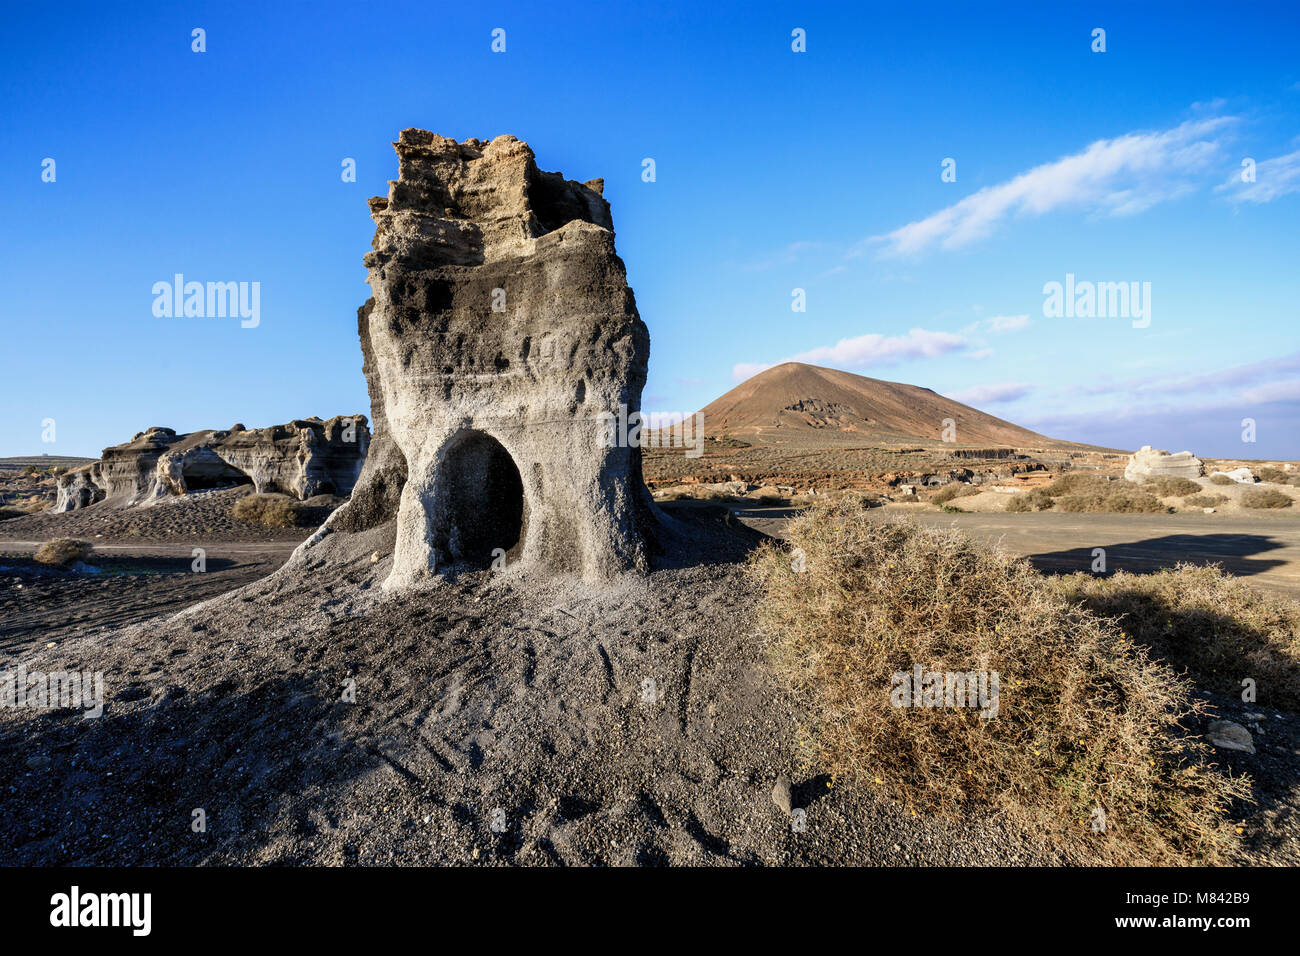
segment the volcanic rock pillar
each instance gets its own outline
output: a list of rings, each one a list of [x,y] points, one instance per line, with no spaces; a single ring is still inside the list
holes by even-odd
[[[366,262],[374,300],[362,318],[371,396],[384,404],[373,416],[405,458],[406,473],[398,507],[394,565],[386,586],[396,588],[448,567],[521,566],[527,573],[559,571],[598,581],[646,565],[645,533],[653,510],[641,479],[640,449],[609,441],[608,417],[638,412],[650,344],[615,247],[610,211],[599,180],[581,184],[538,169],[529,146],[510,136],[460,142],[408,128],[395,144],[401,166],[387,197],[369,201],[377,232]],[[386,454],[378,428],[371,455]]]

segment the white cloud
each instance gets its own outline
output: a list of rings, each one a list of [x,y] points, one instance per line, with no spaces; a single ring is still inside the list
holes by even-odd
[[[1161,435],[1204,434],[1212,447],[1223,448],[1224,435],[1236,435],[1243,416],[1260,416],[1271,423],[1267,442],[1272,449],[1263,456],[1295,456],[1295,436],[1300,434],[1291,424],[1300,410],[1300,352],[1229,367],[1210,372],[1060,387],[1054,394],[1036,401],[1035,410],[1046,409],[1035,416],[1033,410],[1017,421],[1044,433],[1125,447],[1151,443],[1159,447],[1184,446]],[[1098,405],[1088,399],[1103,398]]]
[[[954,250],[989,236],[1001,221],[1013,215],[1037,217],[1061,208],[1077,207],[1112,215],[1131,215],[1190,191],[1195,185],[1190,179],[1210,168],[1220,153],[1224,128],[1236,121],[1232,116],[1189,121],[1164,132],[1135,132],[1113,139],[1098,140],[1079,153],[1031,169],[1006,182],[983,189],[938,212],[886,234],[872,237],[871,242],[883,243],[882,255],[914,255],[934,246]]]
[[[953,333],[915,328],[901,336],[886,336],[876,333],[842,339],[833,345],[818,347],[772,363],[738,363],[733,368],[733,380],[743,380],[782,362],[800,362],[849,370],[858,370],[880,365],[886,365],[909,359],[930,358],[969,348],[969,342],[963,336]]]
[[[1007,402],[1021,398],[1033,391],[1033,385],[1016,381],[976,386],[956,392],[945,393],[948,397],[962,403],[978,407],[983,404]]]
[[[1230,191],[1230,199],[1235,203],[1248,202],[1256,204],[1264,204],[1286,195],[1300,191],[1300,150],[1288,154],[1260,161],[1255,166],[1255,181],[1247,183],[1241,180],[1241,172],[1236,172],[1228,182],[1215,188],[1217,192]]]
[[[1240,400],[1248,404],[1259,404],[1277,402],[1300,401],[1300,380],[1290,380],[1270,383],[1246,389],[1240,393]]]
[[[1018,315],[994,316],[982,321],[982,325],[990,332],[1000,334],[1019,330],[1028,326],[1030,321],[1028,313]]]

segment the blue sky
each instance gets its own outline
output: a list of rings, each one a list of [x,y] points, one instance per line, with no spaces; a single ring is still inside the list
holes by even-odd
[[[188,430],[367,411],[354,314],[368,294],[362,260],[374,231],[364,202],[397,174],[390,142],[409,125],[462,139],[512,133],[532,145],[541,166],[579,180],[604,176],[623,259],[653,341],[645,408],[666,413],[700,408],[754,370],[791,357],[930,388],[1055,436],[1122,447],[1147,444],[1229,458],[1300,456],[1300,8],[1295,4],[1027,4],[1023,5],[775,4],[421,4],[25,5],[9,10],[0,31],[0,220],[5,335],[0,353],[0,454],[93,454],[153,424]],[[151,287],[178,272],[196,280],[260,282],[260,325],[243,329],[237,319],[155,317]],[[1045,283],[1079,281],[1150,283],[1150,320],[1045,316]],[[1243,417],[1256,420],[1256,443],[1241,441]],[[191,51],[193,28],[206,30],[206,53]],[[356,159],[357,182],[342,182],[341,162]],[[806,53],[791,51],[793,29],[806,30]],[[791,311],[793,289],[805,289],[806,312]],[[1092,52],[1094,28],[1106,30],[1106,52]],[[506,52],[491,52],[496,27],[506,30]],[[941,180],[944,159],[956,160],[956,182]],[[55,159],[55,182],[42,182],[43,159]],[[1241,181],[1244,158],[1255,160],[1255,182]],[[642,181],[644,158],[655,159],[656,181]],[[54,419],[56,441],[42,442],[43,420]]]

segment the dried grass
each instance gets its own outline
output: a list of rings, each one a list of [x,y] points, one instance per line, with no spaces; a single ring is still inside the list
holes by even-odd
[[[956,816],[979,810],[1007,814],[1101,860],[1164,863],[1221,860],[1235,840],[1225,816],[1232,801],[1249,796],[1249,780],[1227,777],[1212,764],[1213,752],[1188,726],[1206,709],[1187,682],[1113,623],[1072,604],[1026,563],[974,543],[952,529],[925,529],[913,523],[870,521],[861,509],[848,504],[815,506],[790,524],[789,543],[799,550],[800,562],[771,543],[757,551],[751,570],[767,591],[759,611],[776,670],[794,690],[806,715],[801,734],[811,758],[833,775],[872,787],[920,811]],[[890,701],[894,675],[911,672],[916,664],[928,671],[998,672],[1001,687],[997,716],[985,720],[971,709],[895,707]],[[1106,832],[1091,833],[1090,820],[1098,806],[1106,813]]]

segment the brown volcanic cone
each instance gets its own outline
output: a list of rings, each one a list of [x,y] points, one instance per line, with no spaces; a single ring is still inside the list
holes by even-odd
[[[705,434],[712,438],[727,436],[757,443],[803,445],[941,442],[945,418],[956,421],[956,444],[1041,448],[1067,445],[944,397],[927,388],[879,380],[835,370],[790,361],[753,376],[702,409]]]

